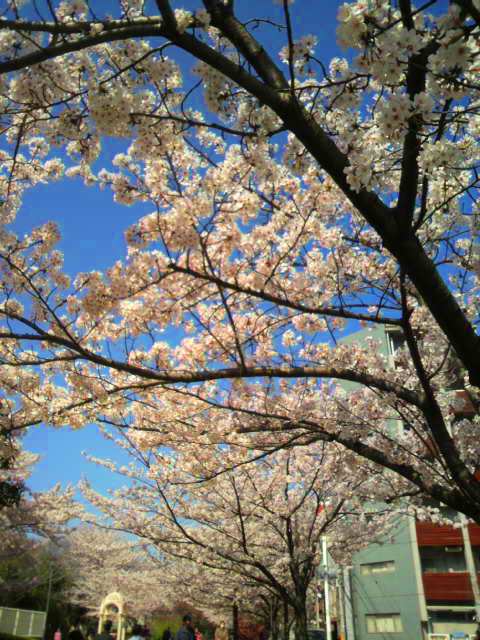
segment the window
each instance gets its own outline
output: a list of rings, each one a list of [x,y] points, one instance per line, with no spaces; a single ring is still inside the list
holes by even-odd
[[[400,435],[403,433],[407,433],[411,431],[411,425],[403,420],[401,420]]]
[[[363,575],[373,575],[380,574],[391,573],[395,571],[395,561],[385,561],[383,562],[378,562],[362,564],[360,566],[360,573]]]
[[[425,547],[420,549],[421,562],[423,572],[436,573],[466,572],[467,570],[463,547],[459,546],[449,546],[445,547],[432,547],[434,548]]]
[[[475,610],[463,607],[459,607],[457,610],[455,606],[448,610],[434,610],[428,609],[429,625],[429,629],[431,633],[441,634],[445,634],[445,638],[456,637],[461,637],[461,632],[465,633],[464,638],[473,638],[477,627],[477,623],[475,619]]]
[[[430,621],[434,622],[449,623],[471,622],[475,622],[475,609],[459,610],[452,609],[450,610],[429,610],[429,617]]]
[[[390,342],[390,347],[392,355],[395,355],[396,351],[404,346],[405,340],[403,333],[399,331],[389,331],[388,334]]]
[[[367,633],[399,633],[403,631],[403,628],[400,614],[393,613],[391,614],[366,614]]]
[[[398,351],[405,346],[405,339],[403,333],[399,331],[390,331],[387,333],[388,349],[389,353],[393,367],[396,368],[399,364],[399,356]]]

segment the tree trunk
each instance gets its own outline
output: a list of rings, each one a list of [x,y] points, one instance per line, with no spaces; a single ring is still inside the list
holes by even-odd
[[[280,602],[277,600],[270,602],[270,640],[279,640],[279,610]]]
[[[288,604],[285,600],[283,603],[283,611],[284,617],[283,624],[284,640],[289,640],[289,613]]]
[[[295,640],[308,640],[307,631],[308,626],[307,619],[306,602],[304,601],[295,608]]]
[[[234,602],[233,605],[232,609],[233,635],[233,640],[239,640],[239,629],[238,610],[238,606],[236,602]]]

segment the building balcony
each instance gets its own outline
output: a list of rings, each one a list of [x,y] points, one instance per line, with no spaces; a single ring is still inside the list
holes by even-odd
[[[470,575],[466,572],[450,572],[446,573],[434,572],[427,572],[422,575],[426,601],[429,602],[473,602],[474,598],[471,586]]]
[[[417,539],[419,547],[426,546],[434,547],[437,546],[442,547],[463,545],[463,539],[461,529],[448,525],[439,525],[427,522],[417,522],[416,525]]]
[[[478,524],[470,523],[468,526],[469,535],[470,539],[470,542],[472,546],[480,546],[480,527]]]

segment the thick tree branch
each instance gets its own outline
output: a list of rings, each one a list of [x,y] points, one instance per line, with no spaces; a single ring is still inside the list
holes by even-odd
[[[338,317],[394,326],[401,326],[401,319],[378,316],[375,314],[366,314],[351,312],[341,308],[337,309],[330,307],[315,307],[293,302],[293,301],[279,297],[264,291],[260,291],[247,287],[241,285],[235,282],[230,282],[214,275],[201,272],[189,267],[185,267],[172,263],[168,266],[173,272],[183,273],[202,280],[210,282],[226,289],[240,293],[287,308],[304,313],[334,317]]]
[[[230,41],[244,57],[265,83],[271,88],[282,91],[288,90],[288,84],[284,76],[278,67],[273,61],[264,48],[249,32],[238,20],[234,15],[231,6],[219,0],[204,0],[204,3],[212,18],[212,25],[218,28]]]
[[[480,11],[474,4],[473,0],[454,0],[454,2],[464,10],[475,22],[480,27]]]
[[[334,366],[314,367],[262,366],[234,367],[230,368],[194,371],[174,370],[165,372],[129,364],[125,362],[105,357],[68,340],[42,331],[41,338],[33,334],[27,339],[38,340],[69,349],[74,353],[78,354],[77,360],[82,359],[101,366],[131,374],[141,379],[152,380],[168,384],[199,383],[208,381],[247,378],[284,378],[289,379],[314,378],[318,379],[327,378],[335,378],[355,382],[387,392],[393,393],[406,402],[421,407],[423,403],[423,398],[416,393],[398,384],[362,371]],[[10,338],[15,338],[17,334],[11,334]],[[26,334],[19,334],[24,340]]]
[[[334,432],[325,431],[319,424],[308,420],[300,420],[293,423],[290,418],[277,414],[268,414],[268,417],[279,422],[281,426],[268,430],[272,432],[280,432],[292,430],[304,429],[309,443],[316,441],[335,442],[366,459],[371,461],[384,468],[389,469],[418,487],[423,495],[429,495],[433,498],[457,511],[464,513],[480,523],[480,506],[456,488],[451,489],[434,482],[426,482],[422,474],[411,465],[406,463],[399,463],[394,460],[385,452],[361,441],[357,438],[344,435],[340,429]],[[253,433],[264,432],[265,428],[256,426],[240,428],[238,433]]]
[[[417,375],[425,394],[425,401],[423,412],[433,438],[447,465],[449,471],[461,491],[474,502],[480,503],[480,484],[462,460],[459,455],[454,442],[447,428],[428,375],[424,367],[418,344],[410,323],[410,315],[404,283],[404,275],[401,274],[401,292],[403,312],[403,329],[406,341]]]
[[[296,102],[292,103],[288,91],[278,90],[254,77],[240,66],[189,33],[173,34],[167,33],[164,27],[148,24],[124,25],[94,36],[89,36],[44,49],[8,62],[0,63],[0,72],[15,70],[73,51],[78,51],[101,43],[135,37],[161,36],[169,38],[175,44],[225,75],[252,94],[262,103],[272,108],[329,175],[381,237],[385,246],[399,262],[420,294],[444,333],[463,362],[469,374],[471,383],[480,386],[480,339],[415,235],[399,231],[391,211],[375,194],[362,190],[358,193],[352,190],[346,180],[345,170],[348,165],[347,156],[341,152],[325,131],[314,121],[306,110],[301,110]],[[244,56],[252,56],[257,44],[245,34],[228,11],[228,16],[219,19],[229,34],[245,47]],[[263,62],[259,63],[262,73],[273,73],[274,69],[270,68],[267,60],[262,58]],[[415,177],[406,179],[410,171],[405,160],[405,182],[410,186]],[[412,192],[408,188],[405,196],[399,195],[399,201],[403,196],[411,205]],[[58,25],[52,24],[49,29],[58,29]]]
[[[174,12],[172,9],[168,0],[156,0],[156,4],[165,23],[165,25],[170,31],[175,32],[177,29],[177,25]]]

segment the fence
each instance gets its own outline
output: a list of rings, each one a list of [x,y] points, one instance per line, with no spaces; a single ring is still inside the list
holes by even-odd
[[[34,611],[4,607],[0,607],[0,633],[21,637],[42,638],[44,634],[46,619],[46,612],[40,611]]]

